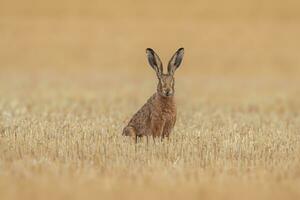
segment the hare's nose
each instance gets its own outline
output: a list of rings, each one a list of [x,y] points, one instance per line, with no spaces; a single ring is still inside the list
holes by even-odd
[[[171,95],[171,90],[170,89],[166,89],[165,94],[167,95]]]

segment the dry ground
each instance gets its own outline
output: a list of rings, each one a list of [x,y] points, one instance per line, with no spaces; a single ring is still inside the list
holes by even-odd
[[[0,199],[80,199],[84,197],[103,198],[142,198],[150,199],[161,196],[174,199],[186,196],[192,199],[238,199],[242,198],[247,199],[298,199],[300,183],[300,121],[299,80],[291,78],[256,76],[254,77],[186,74],[181,76],[179,69],[177,78],[178,121],[170,141],[147,146],[143,140],[136,147],[121,135],[122,128],[131,116],[154,90],[156,82],[154,73],[149,66],[147,72],[141,77],[128,73],[114,73],[92,69],[75,71],[55,72],[51,70],[41,72],[25,71],[17,73],[7,70],[1,74],[0,106],[1,112],[0,157]]]
[[[0,199],[121,199],[151,199],[160,197],[169,199],[300,199],[300,50],[299,1],[288,0],[283,4],[280,0],[246,1],[194,1],[185,2],[167,1],[158,5],[158,1],[123,1],[117,4],[99,1],[89,4],[76,0],[71,4],[67,1],[28,1],[21,2],[1,1],[0,14]],[[185,47],[186,53],[182,67],[176,72],[176,97],[178,104],[178,120],[170,141],[147,145],[143,140],[135,147],[128,139],[121,136],[122,129],[133,114],[155,90],[156,85],[155,72],[146,64],[145,47],[151,47],[158,51],[164,61],[180,46]]]

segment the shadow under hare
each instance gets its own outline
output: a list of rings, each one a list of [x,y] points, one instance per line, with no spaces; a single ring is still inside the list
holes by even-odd
[[[181,63],[183,58],[184,52],[183,48],[178,49],[172,57],[168,64],[167,74],[163,74],[163,66],[161,61],[158,55],[151,48],[147,48],[146,50],[148,61],[150,65],[156,72],[158,80],[157,90],[137,112],[133,116],[126,127],[123,130],[122,135],[126,136],[130,136],[134,138],[135,144],[138,137],[146,136],[148,142],[148,136],[152,136],[153,138],[160,137],[162,141],[165,137],[169,138],[171,132],[175,124],[176,120],[176,107],[174,99],[174,92],[175,94],[174,85],[175,82],[174,77],[174,73]]]

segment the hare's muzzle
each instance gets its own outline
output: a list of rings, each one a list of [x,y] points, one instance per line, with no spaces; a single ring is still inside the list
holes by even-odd
[[[164,89],[163,92],[164,95],[167,96],[172,96],[173,95],[173,91],[172,90],[168,88],[169,89]]]

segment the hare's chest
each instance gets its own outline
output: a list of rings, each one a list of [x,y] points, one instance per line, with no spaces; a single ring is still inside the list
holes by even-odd
[[[156,111],[151,113],[151,117],[150,118],[161,121],[163,122],[164,121],[174,120],[172,119],[176,118],[176,111],[172,110],[168,110],[161,109],[157,110]]]
[[[162,110],[161,114],[162,113],[161,117],[163,121],[172,121],[175,117],[176,119],[176,110],[174,109],[164,109],[166,110]]]

